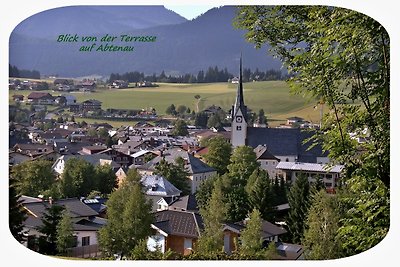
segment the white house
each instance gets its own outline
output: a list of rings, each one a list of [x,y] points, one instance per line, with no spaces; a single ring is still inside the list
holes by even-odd
[[[278,176],[283,177],[286,181],[295,182],[299,174],[306,174],[310,182],[315,182],[317,178],[321,178],[327,189],[331,189],[336,188],[338,184],[340,179],[340,174],[344,167],[343,165],[339,165],[319,164],[313,163],[291,162],[279,162],[276,168],[278,171]]]

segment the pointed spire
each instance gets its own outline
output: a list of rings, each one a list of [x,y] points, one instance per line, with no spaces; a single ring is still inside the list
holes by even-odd
[[[234,114],[232,114],[232,115],[236,114],[238,109],[240,109],[245,117],[247,114],[247,108],[244,103],[243,91],[242,76],[242,55],[241,53],[240,60],[240,66],[239,81],[238,85],[236,98],[234,106]]]

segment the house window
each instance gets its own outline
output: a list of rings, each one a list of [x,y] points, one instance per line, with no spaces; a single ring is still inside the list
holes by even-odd
[[[332,174],[326,174],[326,178],[328,179],[332,179]]]
[[[82,246],[89,246],[90,244],[90,236],[85,236],[87,237],[82,237]]]
[[[332,183],[325,183],[325,186],[328,187],[332,187]]]
[[[239,131],[241,131],[242,127],[241,126],[237,126],[236,129]]]

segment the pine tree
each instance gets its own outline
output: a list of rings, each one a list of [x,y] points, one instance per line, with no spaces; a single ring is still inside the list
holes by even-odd
[[[340,238],[338,237],[337,232],[339,228],[341,217],[337,208],[339,204],[337,195],[330,195],[325,192],[325,190],[321,190],[313,195],[310,209],[307,218],[306,223],[308,227],[305,232],[302,242],[305,252],[305,258],[315,260],[333,259],[340,258],[342,255]]]
[[[21,242],[25,240],[23,232],[23,224],[27,217],[26,213],[22,205],[22,201],[19,200],[20,195],[17,193],[16,188],[15,182],[16,182],[14,178],[10,177],[9,180],[9,228],[11,233],[18,242]]]
[[[274,205],[276,201],[276,197],[274,193],[271,185],[271,181],[266,171],[258,168],[252,174],[249,178],[248,182],[245,189],[248,196],[249,203],[251,208],[256,209],[260,212],[262,218],[266,220],[272,220],[275,214],[275,210]]]
[[[288,195],[288,199],[290,208],[287,219],[287,223],[292,242],[295,243],[299,243],[303,237],[304,233],[305,226],[305,222],[309,207],[310,203],[309,197],[310,195],[310,188],[309,184],[308,179],[305,175],[299,175],[296,180],[294,184],[291,188]]]
[[[227,209],[227,205],[225,196],[224,196],[222,183],[220,179],[217,179],[215,182],[214,188],[212,192],[211,197],[205,208],[200,208],[200,213],[203,219],[204,223],[204,230],[201,235],[197,243],[197,252],[203,255],[211,255],[215,253],[221,252],[223,248],[223,239],[222,224],[226,219]]]
[[[57,253],[57,226],[62,218],[62,214],[64,207],[57,205],[52,205],[47,207],[45,213],[42,218],[42,223],[43,225],[38,228],[38,231],[44,235],[39,237],[39,253],[43,254],[54,255]]]
[[[63,255],[67,255],[68,249],[74,246],[75,241],[71,217],[68,211],[64,209],[60,222],[57,224],[56,229],[57,241],[56,239],[57,251]]]
[[[241,252],[247,255],[254,255],[259,252],[262,248],[262,240],[261,233],[262,221],[260,212],[256,209],[252,209],[254,210],[249,214],[249,218],[246,221],[246,227],[241,233],[241,238],[242,244],[240,248]]]

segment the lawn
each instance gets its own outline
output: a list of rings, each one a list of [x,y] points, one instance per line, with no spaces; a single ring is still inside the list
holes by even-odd
[[[205,108],[213,104],[220,106],[226,110],[230,109],[234,102],[238,84],[224,83],[196,84],[175,84],[159,83],[159,87],[147,88],[111,89],[102,89],[92,93],[72,92],[77,98],[78,102],[90,99],[96,99],[102,102],[102,108],[142,109],[151,107],[155,108],[160,115],[164,114],[167,107],[172,104],[176,106],[183,105],[195,110],[197,100],[193,97],[198,94],[202,97],[199,106],[200,110]],[[315,101],[308,102],[300,96],[294,96],[289,93],[289,89],[286,83],[282,81],[268,81],[264,82],[252,82],[243,84],[244,90],[244,99],[247,107],[256,112],[260,109],[263,108],[267,117],[273,120],[284,120],[290,116],[298,116],[314,122],[319,122],[319,111],[314,109]],[[27,96],[31,91],[14,91],[10,90],[10,104],[12,94],[22,94]],[[60,93],[48,91],[53,95],[57,95]]]

